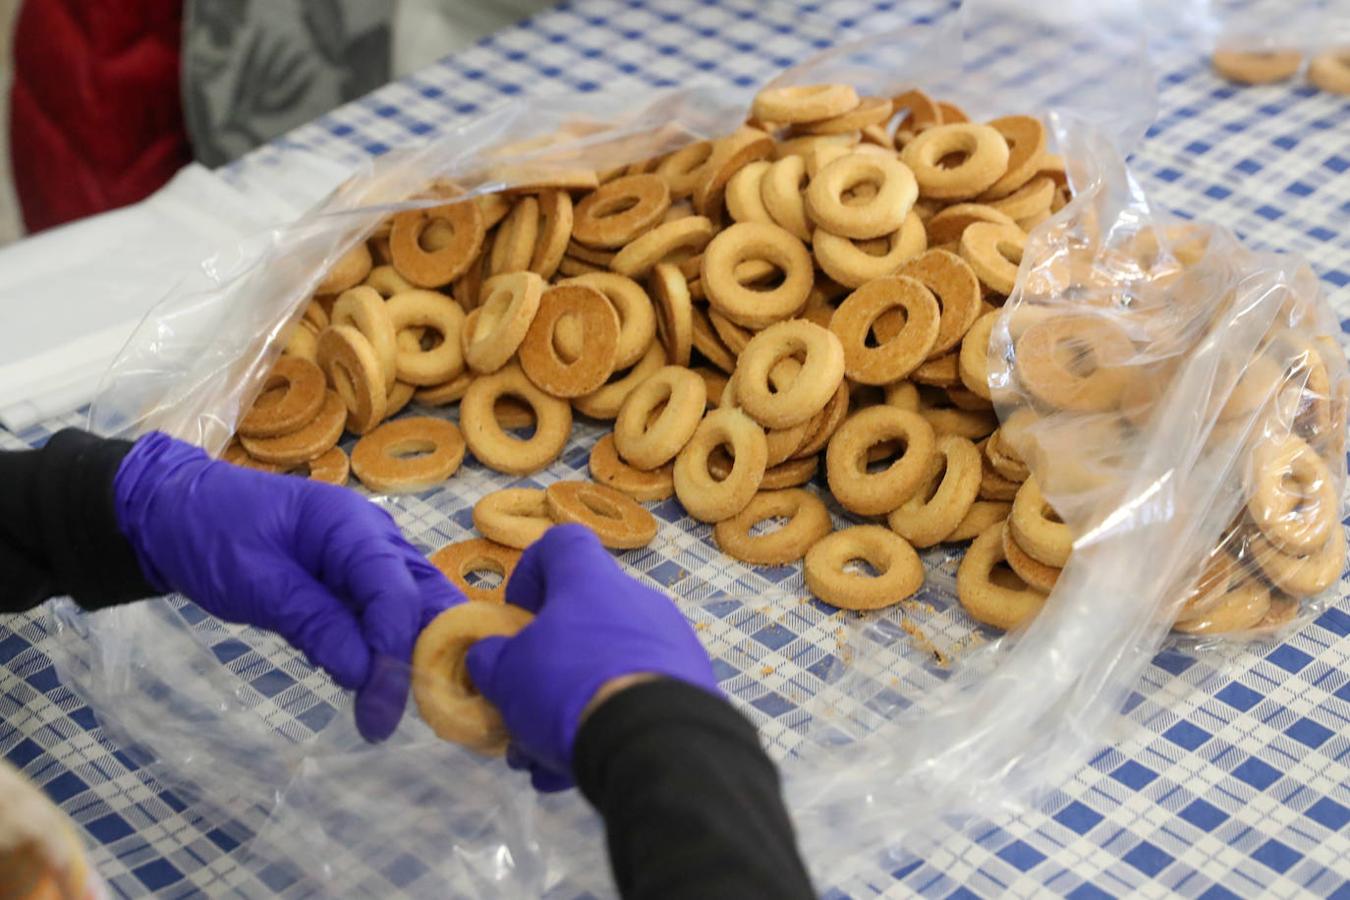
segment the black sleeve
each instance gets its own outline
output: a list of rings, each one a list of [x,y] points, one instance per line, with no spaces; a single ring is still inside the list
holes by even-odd
[[[672,680],[658,680],[626,689],[601,705],[582,726],[574,748],[574,774],[580,790],[605,819],[612,868],[623,898],[723,900],[814,898],[781,795],[777,770],[762,749],[754,728],[725,701],[700,689]]]
[[[0,613],[25,611],[54,596],[70,595],[85,608],[95,609],[157,594],[143,577],[130,544],[117,527],[112,482],[121,462],[131,447],[129,442],[103,439],[69,428],[53,436],[41,450],[0,451]]]

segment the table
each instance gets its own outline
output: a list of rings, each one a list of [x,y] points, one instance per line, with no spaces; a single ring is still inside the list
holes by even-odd
[[[968,830],[923,857],[887,858],[830,888],[831,899],[911,892],[934,897],[1057,894],[1076,898],[1177,893],[1188,897],[1350,895],[1350,602],[1341,601],[1280,645],[1236,648],[1204,655],[1160,652],[1130,700],[1117,745],[1103,751],[1034,812]],[[905,22],[927,6],[907,1],[756,4],[753,0],[576,0],[519,25],[293,132],[285,140],[348,161],[423,137],[506,98],[537,92],[592,91],[614,83],[669,87],[695,77],[748,89],[776,70],[882,19]],[[1153,196],[1180,215],[1224,223],[1254,245],[1295,251],[1310,260],[1350,330],[1350,102],[1296,84],[1244,90],[1221,83],[1194,52],[1162,57],[1161,112],[1132,163]],[[87,706],[58,677],[47,652],[53,619],[42,610],[0,625],[0,752],[52,795],[84,830],[96,864],[119,896],[306,894],[283,869],[245,870],[238,861],[249,830],[162,785],[129,748],[114,745]],[[792,704],[770,689],[752,711],[763,729],[792,716]],[[3,448],[37,444],[58,428],[81,421],[75,414],[16,435],[0,432]],[[700,571],[696,541],[680,564],[646,573],[658,583]],[[761,642],[789,663],[797,645],[765,625]],[[391,893],[408,882],[393,868],[367,882],[372,893]],[[336,712],[315,703],[304,710],[316,729]],[[270,149],[265,147],[239,165],[267,165]]]

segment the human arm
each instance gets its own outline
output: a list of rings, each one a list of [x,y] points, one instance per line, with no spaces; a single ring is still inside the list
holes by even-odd
[[[65,592],[88,609],[174,591],[182,592],[217,617],[277,632],[343,686],[357,691],[356,722],[363,735],[378,741],[393,731],[405,708],[412,643],[433,616],[464,598],[401,534],[388,513],[354,492],[293,477],[250,471],[210,459],[202,450],[159,434],[146,435],[131,446],[68,430],[53,437],[43,450],[0,456],[3,575],[16,574],[0,583],[0,609],[26,608]]]
[[[507,588],[507,600],[537,613],[534,621],[513,638],[487,638],[470,649],[467,663],[476,686],[501,710],[514,739],[507,760],[530,769],[535,786],[544,790],[566,788],[573,779],[604,818],[615,880],[625,898],[814,897],[780,793],[777,771],[761,747],[753,727],[720,696],[709,659],[687,621],[668,597],[629,578],[588,531],[578,526],[558,526],[525,552]]]

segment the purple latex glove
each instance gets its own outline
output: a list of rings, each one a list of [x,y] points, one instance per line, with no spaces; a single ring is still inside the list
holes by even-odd
[[[263,473],[212,460],[200,449],[155,432],[137,441],[123,461],[113,482],[118,525],[131,544],[147,580],[159,590],[181,592],[218,618],[276,631],[344,688],[356,690],[355,717],[358,730],[369,741],[383,740],[395,729],[406,705],[412,647],[420,630],[444,609],[465,599],[461,593],[405,539],[388,513],[350,490],[294,477]]]
[[[490,637],[476,642],[467,653],[468,670],[477,689],[500,710],[514,740],[507,759],[514,768],[529,767],[538,790],[558,790],[571,785],[573,747],[583,711],[602,685],[625,674],[651,673],[681,680],[715,693],[719,692],[709,657],[689,624],[671,599],[627,576],[590,530],[578,525],[558,525],[524,552],[507,586],[506,601],[536,613],[535,620],[512,638]]]

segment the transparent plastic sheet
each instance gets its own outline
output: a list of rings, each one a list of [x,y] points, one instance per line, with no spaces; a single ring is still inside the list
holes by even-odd
[[[864,858],[938,841],[966,815],[1010,812],[1069,773],[1112,735],[1124,697],[1161,644],[1205,553],[1239,512],[1243,442],[1272,424],[1255,411],[1215,429],[1219,414],[1207,398],[1225,397],[1292,295],[1310,311],[1293,326],[1312,339],[1336,333],[1334,321],[1294,262],[1244,253],[1221,229],[1204,229],[1200,262],[1181,271],[1197,233],[1176,233],[1148,205],[1121,160],[1153,118],[1153,89],[1133,3],[1115,3],[1106,14],[986,2],[943,20],[837,49],[783,75],[780,84],[846,80],[864,92],[895,93],[913,85],[960,103],[975,117],[1024,112],[1048,115],[1078,199],[1035,232],[990,355],[1000,417],[1005,423],[1026,406],[1016,375],[1015,337],[1023,317],[1082,311],[1084,275],[1117,305],[1137,291],[1187,288],[1175,328],[1142,343],[1133,362],[1167,368],[1153,413],[1110,453],[1085,454],[1077,436],[1100,424],[1082,415],[1046,416],[1027,429],[1028,461],[1036,475],[1056,471],[1067,458],[1095,470],[1089,489],[1048,482],[1047,497],[1084,538],[1041,615],[1020,635],[1000,637],[973,626],[956,601],[953,576],[959,552],[927,553],[928,582],[915,604],[860,618],[803,601],[800,575],[773,584],[708,549],[707,537],[663,525],[654,554],[708,576],[663,583],[699,629],[731,698],[756,719],[783,772],[802,842],[822,887],[844,877]],[[195,808],[253,835],[240,853],[250,870],[292,872],[301,892],[359,896],[387,893],[391,883],[416,896],[573,895],[610,890],[597,824],[576,794],[539,798],[501,764],[438,741],[411,711],[392,742],[372,749],[355,735],[344,695],[275,637],[211,621],[181,597],[87,616],[65,605],[57,662],[107,725]],[[528,102],[492,113],[426,146],[378,159],[311,217],[269,236],[262,251],[219,271],[219,292],[171,300],[150,317],[110,375],[92,418],[100,432],[134,434],[157,427],[218,451],[249,404],[321,273],[391,210],[439,200],[405,200],[439,177],[470,191],[493,189],[517,167],[613,166],[733,130],[749,97],[680,90],[616,119],[616,100]],[[511,481],[468,463],[446,492],[380,499],[415,543],[427,549],[467,535],[462,516],[478,497]],[[756,634],[762,623],[787,630],[812,647],[799,667],[773,672]],[[651,555],[638,550],[621,558],[636,575],[654,580]],[[564,461],[604,431],[579,421]],[[1328,393],[1346,385],[1344,361],[1337,354],[1326,362]],[[759,711],[774,696],[796,706],[779,722]],[[582,122],[579,138],[521,146]],[[1100,313],[1133,322],[1129,304]],[[1297,364],[1273,394],[1299,381]],[[832,506],[837,526],[851,520]]]

